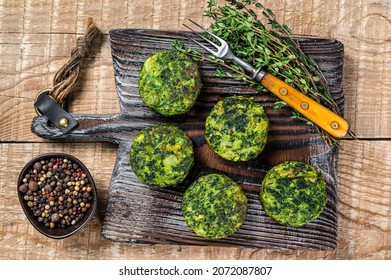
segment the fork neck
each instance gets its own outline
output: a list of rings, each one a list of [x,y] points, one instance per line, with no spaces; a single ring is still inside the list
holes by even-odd
[[[253,74],[252,79],[257,82],[259,82],[263,79],[266,74],[266,71],[262,70],[262,68],[258,68]]]
[[[260,68],[258,69],[254,68],[253,66],[239,58],[235,56],[234,55],[231,59],[239,65],[246,73],[250,74],[253,80],[257,82],[260,82],[266,73],[265,71]]]

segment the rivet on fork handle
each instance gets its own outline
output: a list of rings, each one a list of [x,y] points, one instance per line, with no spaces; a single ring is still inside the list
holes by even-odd
[[[315,101],[271,74],[267,73],[266,74],[261,81],[261,84],[270,91],[293,108],[312,121],[331,135],[337,138],[345,137],[349,130],[349,123],[341,117]]]

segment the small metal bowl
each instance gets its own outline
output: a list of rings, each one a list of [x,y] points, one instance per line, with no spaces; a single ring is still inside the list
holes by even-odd
[[[18,179],[17,190],[18,195],[21,206],[25,214],[29,221],[34,227],[37,230],[44,235],[51,238],[56,239],[60,239],[68,237],[72,235],[80,230],[88,224],[93,217],[97,209],[97,203],[98,199],[96,186],[90,173],[86,167],[81,161],[74,157],[70,155],[62,153],[54,153],[52,154],[44,154],[36,157],[31,160],[25,165],[20,174]],[[25,194],[19,190],[19,186],[23,185],[23,180],[25,176],[33,167],[36,162],[52,158],[65,158],[69,160],[78,165],[85,174],[92,188],[92,200],[90,201],[91,207],[84,213],[84,217],[80,220],[74,225],[71,225],[65,228],[55,228],[45,227],[44,223],[38,222],[38,217],[34,216],[33,211],[28,207],[27,203],[24,199]]]

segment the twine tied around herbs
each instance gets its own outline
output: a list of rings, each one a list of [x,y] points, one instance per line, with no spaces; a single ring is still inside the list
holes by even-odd
[[[53,86],[48,95],[54,99],[58,103],[63,106],[66,98],[72,91],[75,85],[80,73],[81,64],[83,60],[89,55],[92,42],[101,32],[93,21],[93,18],[88,18],[86,30],[84,36],[78,37],[76,42],[76,46],[71,52],[71,56],[68,62],[61,67],[55,75],[53,82]]]

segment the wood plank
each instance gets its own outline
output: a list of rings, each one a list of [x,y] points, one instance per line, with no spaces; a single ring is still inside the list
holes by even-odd
[[[344,141],[340,154],[339,167],[339,212],[341,220],[340,225],[340,235],[344,240],[348,249],[347,255],[352,258],[363,259],[391,258],[391,225],[390,221],[391,213],[391,141]]]
[[[2,54],[6,60],[1,65],[4,75],[0,75],[0,100],[1,104],[0,139],[4,141],[43,141],[31,133],[31,120],[36,114],[33,105],[36,95],[44,88],[52,87],[52,79],[57,71],[68,58],[77,36],[73,34],[41,34],[39,35],[24,35],[22,41],[26,38],[30,43],[23,43],[23,53],[19,49],[20,45],[7,47]],[[92,50],[91,57],[85,61],[82,72],[75,89],[67,104],[68,112],[75,112],[115,113],[119,111],[119,106],[114,84],[113,69],[107,36],[103,36],[100,40],[95,41],[96,45]],[[50,53],[46,50],[51,48],[49,43],[41,44],[53,39],[59,44],[57,50]],[[7,57],[15,59],[15,55],[20,56],[23,62],[19,64],[12,63]],[[3,40],[11,41],[13,36],[8,36]],[[102,51],[98,48],[102,45]]]
[[[390,259],[391,245],[391,224],[389,223],[391,194],[391,141],[343,141],[339,159],[339,181],[338,196],[339,230],[337,250],[322,252],[299,250],[283,250],[192,246],[148,245],[113,242],[101,236],[102,217],[107,201],[107,196],[111,173],[115,163],[116,146],[111,144],[59,143],[0,144],[0,215],[2,219],[0,223],[0,250],[2,259],[166,259]],[[53,151],[69,153],[78,157],[89,169],[93,175],[98,187],[99,197],[99,211],[89,225],[74,236],[63,240],[51,240],[38,233],[28,222],[19,204],[15,190],[17,177],[24,164],[37,155]],[[37,245],[44,250],[36,250]],[[375,177],[380,172],[381,176]]]
[[[164,28],[175,30],[183,28],[179,19],[190,17],[206,25],[209,21],[201,16],[207,1],[188,0],[176,5],[169,5],[177,0],[154,0],[155,4],[162,7],[165,3],[172,7],[170,21],[166,21],[158,9],[151,8],[150,1],[109,1],[69,0],[49,1],[8,0],[0,2],[0,129],[1,154],[0,207],[1,214],[11,211],[16,204],[2,200],[5,193],[11,198],[14,193],[4,191],[16,181],[15,177],[2,176],[6,172],[21,168],[18,158],[30,159],[35,154],[34,149],[44,150],[70,149],[68,144],[52,143],[37,137],[30,130],[31,121],[35,114],[31,107],[37,91],[50,85],[55,72],[66,60],[77,36],[83,34],[86,18],[92,16],[104,33],[101,46],[96,46],[96,53],[87,62],[85,73],[76,90],[69,109],[78,113],[102,113],[113,114],[119,111],[107,34],[112,28]],[[336,38],[345,44],[344,90],[346,99],[345,114],[359,137],[372,138],[390,138],[390,101],[390,30],[391,8],[389,0],[300,0],[284,0],[280,1],[264,0],[264,4],[274,10],[281,21],[289,25],[297,35]],[[340,213],[339,245],[336,251],[324,253],[309,253],[305,251],[287,251],[240,249],[235,250],[212,247],[125,245],[109,242],[99,236],[99,228],[88,233],[92,250],[86,255],[90,258],[136,259],[140,256],[153,259],[186,258],[212,259],[281,258],[377,258],[390,259],[389,229],[376,228],[377,224],[385,225],[388,220],[375,214],[369,217],[370,210],[365,205],[367,201],[358,199],[362,192],[368,192],[371,198],[371,188],[364,179],[367,167],[374,161],[385,169],[385,178],[372,172],[373,180],[370,184],[389,186],[389,161],[385,161],[382,154],[390,150],[389,141],[354,142],[342,141],[347,152],[367,159],[358,166],[359,173],[349,179],[349,165],[361,159],[343,160],[345,151],[340,152],[340,163],[347,165],[338,188],[347,188],[346,197],[354,197],[356,207],[365,211],[358,211],[350,205]],[[36,252],[36,245],[46,249],[39,258],[65,257],[76,258],[85,257],[86,245],[75,242],[81,251],[72,250],[72,240],[57,243],[38,238],[38,243],[27,242],[33,233],[23,216],[16,217],[15,221],[11,218],[5,223],[0,222],[1,236],[6,236],[6,242],[1,242],[0,251],[8,258],[33,258],[32,252]],[[99,148],[87,148],[92,143],[74,151],[78,155],[87,149],[90,156],[100,155]],[[381,160],[374,160],[369,150],[379,150]],[[362,224],[355,223],[366,210],[368,220]],[[356,190],[350,190],[350,183],[344,183],[346,179],[355,180]],[[108,183],[113,166],[110,166],[103,181]],[[15,141],[22,143],[34,141],[45,144],[6,144]],[[116,147],[105,156],[114,160]],[[385,204],[381,208],[383,215],[389,207]],[[99,165],[98,171],[105,170],[106,166]],[[14,148],[19,145],[23,148]]]
[[[191,17],[207,25],[211,21],[202,17],[202,8],[199,2],[194,0],[183,2],[177,5],[158,0],[154,2],[157,8],[151,7],[148,3],[140,2],[135,3],[102,1],[100,4],[90,5],[85,1],[64,0],[60,1],[25,1],[11,0],[3,3],[0,12],[1,27],[0,46],[0,99],[2,107],[0,114],[0,139],[7,141],[43,141],[29,132],[29,123],[36,113],[30,107],[38,91],[51,86],[52,80],[55,73],[67,59],[77,37],[83,33],[87,16],[93,16],[99,26],[106,35],[96,43],[92,55],[85,65],[82,78],[79,82],[68,108],[71,112],[111,113],[118,112],[108,38],[107,34],[111,29],[130,27],[169,29],[170,30],[183,29],[181,22],[184,18]],[[391,47],[391,42],[388,38],[391,14],[389,2],[385,0],[377,1],[334,0],[325,2],[320,0],[302,1],[285,0],[280,3],[265,0],[265,4],[274,10],[281,21],[291,26],[297,35],[338,38],[345,46],[344,88],[346,99],[345,114],[357,136],[365,138],[391,138],[391,99],[387,92],[391,91],[389,54]],[[166,19],[163,15],[167,10],[165,6],[172,7],[171,16]],[[18,116],[11,120],[9,116]]]

